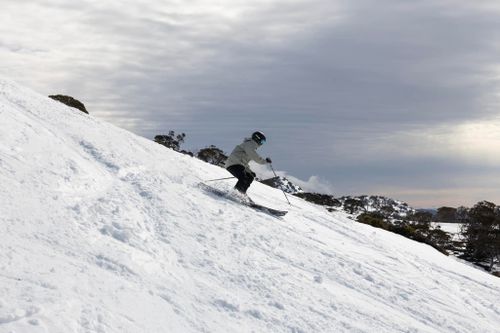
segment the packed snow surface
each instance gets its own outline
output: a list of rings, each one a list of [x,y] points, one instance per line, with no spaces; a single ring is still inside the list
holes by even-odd
[[[430,247],[387,232],[354,222],[342,213],[332,213],[294,197],[289,207],[281,192],[261,184],[252,185],[249,194],[257,202],[290,211],[284,218],[277,218],[203,191],[197,185],[200,181],[229,176],[225,170],[181,154],[63,105],[4,79],[0,79],[0,314],[0,332],[292,332],[465,332],[500,332],[500,279],[453,260]],[[229,187],[233,184],[228,181],[218,185]]]

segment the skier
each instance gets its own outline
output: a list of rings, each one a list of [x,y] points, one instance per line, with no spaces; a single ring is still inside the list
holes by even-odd
[[[266,142],[266,137],[262,132],[257,131],[252,134],[251,138],[247,138],[240,144],[236,146],[226,161],[225,164],[226,169],[234,176],[239,179],[234,188],[244,195],[256,176],[256,174],[249,168],[249,162],[252,160],[260,164],[272,163],[271,159],[268,157],[264,159],[255,151]]]

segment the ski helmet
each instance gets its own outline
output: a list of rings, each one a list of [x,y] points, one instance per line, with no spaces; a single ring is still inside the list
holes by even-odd
[[[252,139],[260,145],[264,144],[266,142],[266,138],[264,134],[262,132],[258,131],[257,131],[252,134]]]

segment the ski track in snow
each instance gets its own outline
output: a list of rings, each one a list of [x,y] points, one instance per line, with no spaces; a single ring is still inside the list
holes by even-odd
[[[500,280],[445,256],[427,246],[384,231],[354,222],[342,213],[331,213],[292,196],[290,208],[283,201],[282,193],[260,184],[254,184],[249,192],[256,202],[290,211],[284,218],[277,218],[211,195],[197,187],[199,181],[227,176],[224,170],[169,150],[157,144],[67,107],[0,78],[0,178],[3,189],[0,193],[0,332],[370,332],[479,332],[500,332]],[[220,186],[231,187],[229,181]]]

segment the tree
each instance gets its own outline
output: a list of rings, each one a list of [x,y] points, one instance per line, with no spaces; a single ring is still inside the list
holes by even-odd
[[[384,217],[388,218],[392,216],[396,211],[393,206],[387,205],[380,207],[379,211]]]
[[[213,145],[210,145],[209,147],[201,149],[197,154],[197,158],[211,164],[219,166],[223,166],[228,157],[224,153],[222,150]]]
[[[427,236],[429,243],[430,244],[442,252],[447,254],[446,250],[450,250],[453,251],[453,244],[452,244],[450,235],[444,231],[438,226],[437,228],[433,229],[429,229]]]
[[[456,215],[456,222],[459,223],[466,223],[468,219],[469,210],[467,207],[461,206],[457,208]]]
[[[457,209],[452,207],[439,207],[437,211],[435,218],[436,223],[437,222],[441,222],[454,223],[456,222],[456,215]]]
[[[485,201],[481,201],[469,210],[466,223],[462,226],[462,236],[464,237],[465,245],[464,258],[486,268],[491,271],[495,263],[500,261],[500,210],[495,204]]]
[[[186,135],[185,133],[177,134],[177,136],[173,130],[169,131],[168,135],[156,135],[154,139],[154,141],[176,151],[180,151],[180,145],[184,142]]]
[[[416,211],[415,213],[408,216],[408,220],[419,222],[428,223],[432,221],[433,215],[431,212],[425,211]]]
[[[342,204],[339,200],[334,198],[334,196],[326,194],[315,193],[305,192],[301,192],[299,193],[294,193],[294,195],[303,199],[307,201],[312,202],[318,205],[326,206],[331,207],[340,207]]]
[[[359,211],[364,211],[365,209],[365,207],[362,200],[356,198],[352,198],[348,197],[344,202],[344,210],[346,210],[349,214],[353,214]]]
[[[390,227],[390,223],[385,220],[385,216],[383,214],[376,212],[365,212],[360,214],[357,218],[358,222],[370,225],[374,227],[383,229],[388,230]]]

